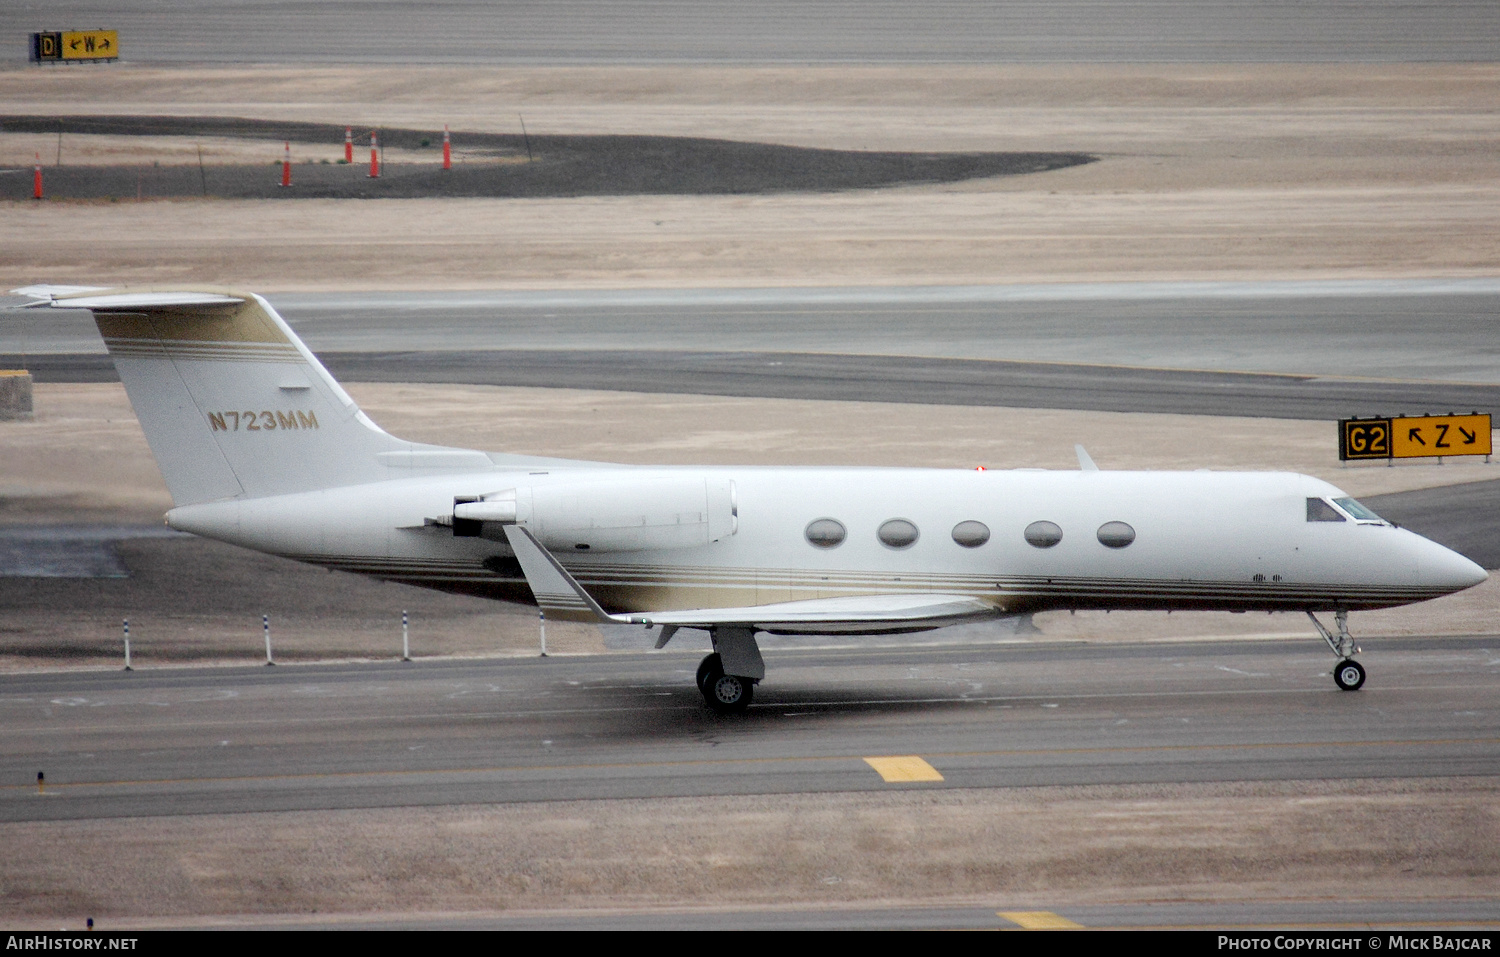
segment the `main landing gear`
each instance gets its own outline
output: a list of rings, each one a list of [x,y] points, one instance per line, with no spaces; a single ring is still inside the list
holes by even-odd
[[[1346,691],[1355,691],[1361,689],[1366,677],[1365,668],[1352,657],[1361,651],[1353,640],[1347,629],[1347,611],[1341,609],[1335,612],[1337,635],[1329,631],[1316,617],[1310,609],[1306,613],[1331,650],[1340,660],[1333,672],[1334,680],[1340,689]]]
[[[715,651],[703,659],[697,671],[697,684],[709,707],[720,714],[743,713],[753,700],[754,685],[764,677],[765,669],[752,629],[745,627],[730,627],[720,626],[710,631]]]
[[[721,714],[740,713],[747,709],[753,698],[754,682],[749,679],[724,673],[721,656],[716,652],[704,657],[697,671],[697,684],[709,707]]]

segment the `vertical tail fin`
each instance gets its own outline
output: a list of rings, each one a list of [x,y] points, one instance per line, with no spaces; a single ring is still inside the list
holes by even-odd
[[[91,310],[176,505],[236,497],[257,497],[371,482],[391,477],[392,468],[410,476],[410,467],[444,470],[493,467],[484,453],[421,446],[392,437],[370,421],[270,305],[261,296],[233,292],[109,290],[57,296],[50,306]]]

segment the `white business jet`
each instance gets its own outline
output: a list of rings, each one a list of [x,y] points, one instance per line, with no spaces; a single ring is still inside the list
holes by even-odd
[[[1338,661],[1332,673],[1339,688],[1355,691],[1366,678],[1346,623],[1348,611],[1414,603],[1474,586],[1487,578],[1480,566],[1439,545],[1389,524],[1329,483],[1295,473],[1099,471],[1081,448],[1079,471],[738,467],[634,467],[431,446],[394,438],[368,419],[264,298],[238,291],[36,287],[16,291],[39,298],[32,305],[91,310],[176,505],[165,517],[172,528],[301,561],[415,585],[538,605],[549,618],[659,628],[658,649],[682,628],[707,630],[714,648],[697,672],[707,704],[723,713],[744,710],[765,673],[756,634],[891,634],[1054,609],[1142,609],[1306,612]],[[1333,612],[1335,631],[1314,613]]]

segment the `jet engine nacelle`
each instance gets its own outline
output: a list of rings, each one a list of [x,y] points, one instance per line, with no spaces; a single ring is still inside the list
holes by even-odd
[[[502,490],[474,500],[455,499],[453,520],[454,536],[482,537],[505,542],[504,524],[524,525],[548,550],[610,552],[684,548],[705,545],[736,533],[738,520],[735,487],[731,480],[700,476],[688,477],[648,477],[548,484]]]

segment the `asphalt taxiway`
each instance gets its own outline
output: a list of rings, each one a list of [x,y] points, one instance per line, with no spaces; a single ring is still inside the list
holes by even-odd
[[[1493,331],[1500,312],[1500,280],[1405,280],[1377,282],[1162,283],[1032,286],[555,292],[328,293],[272,295],[272,302],[335,375],[347,381],[459,383],[766,397],[1152,412],[1330,420],[1358,415],[1487,410],[1500,406],[1500,339]],[[116,377],[89,316],[45,309],[0,312],[0,362],[29,367],[38,381],[111,381]]]
[[[434,291],[415,293],[274,293],[267,296],[309,346],[319,354],[442,352],[800,353],[1103,366],[1496,385],[1500,383],[1500,340],[1493,332],[1500,313],[1500,278],[1447,280],[1085,283],[1048,285],[559,291]],[[0,311],[0,355],[104,355],[104,347],[87,312]],[[23,304],[25,297],[0,296],[0,307]]]
[[[0,8],[0,32],[17,37],[38,29],[81,29],[99,24],[119,29],[124,58],[160,62],[550,63],[735,62],[977,63],[1008,62],[1344,62],[1493,60],[1498,55],[1492,13],[1485,3],[1444,0],[1362,5],[1356,17],[1344,7],[1271,0],[1251,6],[1223,3],[1122,5],[1105,0],[1023,1],[1001,4],[940,0],[918,5],[896,0],[826,3],[775,0],[754,4],[681,0],[485,4],[391,0],[199,3],[170,0],[145,5],[121,0],[25,0]],[[7,57],[20,60],[26,47],[17,43]]]
[[[1491,775],[1500,760],[1500,712],[1489,705],[1500,692],[1500,637],[1369,640],[1362,657],[1372,676],[1362,692],[1339,692],[1328,675],[1333,659],[1315,641],[1107,645],[1023,642],[980,645],[768,651],[768,674],[748,715],[722,719],[704,708],[692,678],[697,655],[676,653],[377,664],[26,674],[0,676],[0,822],[293,810],[877,790]]]

